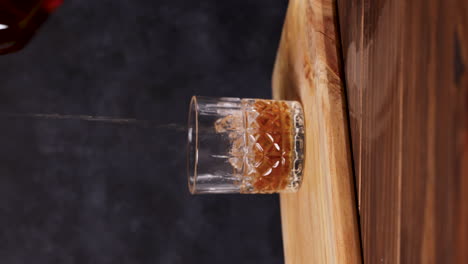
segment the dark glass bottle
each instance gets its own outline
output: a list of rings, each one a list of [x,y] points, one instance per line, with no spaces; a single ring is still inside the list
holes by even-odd
[[[0,54],[10,53],[22,49],[32,37],[36,31],[47,18],[64,0],[0,0]]]

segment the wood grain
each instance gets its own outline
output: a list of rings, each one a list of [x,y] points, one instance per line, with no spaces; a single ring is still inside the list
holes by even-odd
[[[363,259],[365,263],[466,263],[468,258],[468,77],[467,71],[468,59],[468,3],[463,0],[417,0],[413,1],[397,0],[339,0],[338,5],[351,128],[352,143],[358,189]]]
[[[286,263],[361,263],[360,247],[353,179],[346,106],[344,91],[340,77],[334,0],[291,0],[289,5],[278,52],[273,77],[273,94],[275,99],[289,99],[301,101],[305,110],[306,140],[306,155],[303,184],[299,192],[292,194],[281,194],[281,204],[284,246]]]

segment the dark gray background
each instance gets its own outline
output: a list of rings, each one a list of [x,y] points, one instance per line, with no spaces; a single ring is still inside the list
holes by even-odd
[[[278,197],[274,195],[227,195],[189,196],[186,185],[185,166],[185,134],[179,130],[159,129],[154,125],[131,124],[127,125],[70,120],[51,120],[22,117],[9,117],[4,113],[48,113],[98,115],[154,120],[155,124],[185,124],[189,99],[192,94],[215,96],[270,98],[270,79],[287,3],[283,0],[191,1],[155,1],[149,0],[127,1],[67,1],[43,26],[24,51],[0,57],[0,116],[2,132],[0,139],[0,260],[1,264],[18,263],[283,263]]]

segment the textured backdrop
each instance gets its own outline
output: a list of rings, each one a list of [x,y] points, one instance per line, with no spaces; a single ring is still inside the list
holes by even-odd
[[[85,1],[71,0],[66,2],[43,26],[29,45],[21,52],[0,57],[0,116],[2,132],[0,141],[0,263],[16,263],[283,263],[278,197],[274,195],[225,195],[189,196],[186,185],[184,146],[184,132],[140,124],[114,124],[72,120],[52,120],[21,117],[9,117],[4,113],[55,113],[75,115],[99,115],[153,120],[154,124],[185,124],[189,99],[192,94],[215,96],[270,97],[270,78],[287,2],[266,0],[219,1],[215,0],[203,1]]]

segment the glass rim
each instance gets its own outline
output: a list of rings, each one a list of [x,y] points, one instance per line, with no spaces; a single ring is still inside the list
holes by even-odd
[[[189,107],[187,133],[187,176],[189,191],[192,195],[196,193],[197,170],[198,162],[198,107],[197,96],[192,96]]]

